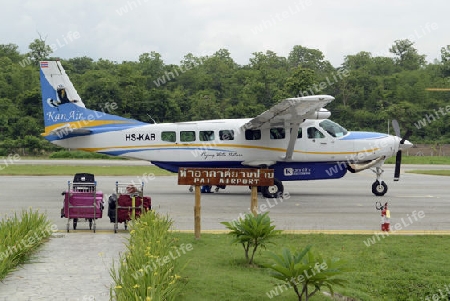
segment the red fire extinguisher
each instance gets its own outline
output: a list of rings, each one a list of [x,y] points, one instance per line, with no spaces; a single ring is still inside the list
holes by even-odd
[[[377,210],[381,210],[381,231],[390,231],[390,210],[388,209],[388,205],[387,201],[384,205],[384,206],[379,202],[376,203],[376,208]]]

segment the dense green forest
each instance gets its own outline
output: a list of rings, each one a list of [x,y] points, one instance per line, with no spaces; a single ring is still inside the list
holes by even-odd
[[[117,108],[113,114],[136,119],[146,122],[168,122],[225,118],[253,117],[262,112],[283,98],[316,94],[329,94],[337,99],[326,107],[332,112],[331,119],[351,130],[366,130],[387,132],[389,120],[398,119],[404,134],[408,127],[413,132],[409,140],[415,143],[450,143],[450,90],[430,91],[426,88],[450,88],[450,46],[441,47],[441,59],[431,63],[414,48],[414,43],[408,40],[396,40],[389,50],[391,57],[372,56],[370,52],[362,51],[356,54],[346,56],[342,65],[337,67],[331,65],[320,50],[307,48],[299,45],[294,46],[288,57],[282,57],[271,51],[253,53],[247,65],[237,65],[227,49],[221,49],[209,56],[197,57],[190,53],[186,54],[179,65],[165,64],[161,55],[155,52],[144,53],[139,56],[138,61],[124,61],[120,63],[106,59],[94,60],[86,56],[60,60],[85,104],[89,109],[100,110],[105,103],[116,102]],[[42,138],[43,123],[38,60],[54,59],[51,48],[40,37],[29,44],[29,53],[19,53],[17,44],[0,44],[0,156],[14,152],[30,155],[53,151],[57,149]]]

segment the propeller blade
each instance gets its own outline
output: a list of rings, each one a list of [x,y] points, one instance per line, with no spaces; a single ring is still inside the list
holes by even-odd
[[[405,140],[407,140],[411,134],[412,132],[409,128],[402,139],[401,138],[400,144],[404,144]]]
[[[392,125],[395,133],[396,135],[396,136],[400,137],[400,128],[397,120],[395,119],[392,120]]]
[[[402,152],[400,151],[398,151],[396,157],[395,169],[394,176],[394,181],[399,181],[400,175],[400,169],[402,156]]]

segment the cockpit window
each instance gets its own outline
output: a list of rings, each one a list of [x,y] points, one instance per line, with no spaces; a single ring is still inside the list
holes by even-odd
[[[346,135],[347,134],[347,130],[338,124],[330,120],[326,119],[319,123],[320,126],[328,133],[332,136],[335,137],[341,137]]]

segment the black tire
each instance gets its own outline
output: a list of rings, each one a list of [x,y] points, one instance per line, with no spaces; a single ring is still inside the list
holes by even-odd
[[[388,188],[385,182],[383,181],[379,182],[378,180],[374,182],[372,186],[372,193],[377,196],[381,196],[385,195],[388,189]]]
[[[261,192],[265,198],[277,198],[282,197],[284,190],[284,189],[283,185],[281,181],[277,179],[274,179],[274,185],[272,186],[265,186],[261,187]]]
[[[93,220],[91,219],[89,219],[89,229],[92,230],[92,228]],[[95,230],[94,231],[95,233]]]
[[[73,221],[73,230],[76,230],[77,226],[78,219],[76,218],[74,218]]]

